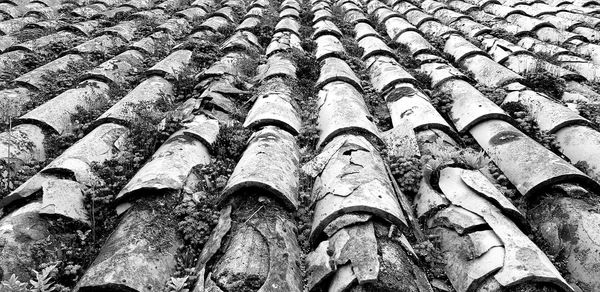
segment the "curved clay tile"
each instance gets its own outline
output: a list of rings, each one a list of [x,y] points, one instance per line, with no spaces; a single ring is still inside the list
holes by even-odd
[[[488,56],[485,52],[462,37],[457,35],[451,35],[446,41],[444,51],[454,57],[454,61],[459,64],[462,64],[464,60],[470,57],[477,55]]]
[[[512,121],[509,115],[504,112],[500,107],[486,97],[467,82],[460,80],[451,80],[441,85],[439,90],[450,95],[453,101],[450,113],[450,117],[454,125],[459,132],[464,132],[469,130],[474,126],[483,121],[492,119],[499,120]]]
[[[0,34],[6,35],[14,33],[21,30],[22,28],[28,24],[36,22],[38,19],[35,17],[19,17],[21,18],[17,18],[0,22]]]
[[[317,46],[315,53],[315,56],[318,61],[321,61],[327,58],[334,57],[340,58],[346,53],[345,49],[342,44],[340,40],[336,37],[331,35],[323,35],[315,39]]]
[[[385,9],[381,9],[377,10],[375,14],[375,18],[378,23],[384,22],[391,18],[401,18],[400,14],[397,12],[387,7]]]
[[[200,164],[210,164],[210,157],[208,147],[204,145],[205,143],[191,135],[186,134],[185,131],[193,131],[193,127],[210,127],[212,131],[203,140],[214,140],[218,132],[218,125],[216,121],[212,122],[210,120],[196,121],[200,117],[196,117],[190,123],[190,129],[185,124],[183,129],[176,132],[155,152],[149,160],[132,178],[119,193],[114,199],[118,202],[129,201],[133,199],[135,195],[139,195],[150,190],[180,190],[184,185],[189,173],[194,166]]]
[[[84,58],[78,55],[74,54],[69,54],[64,56],[39,67],[20,76],[13,81],[19,84],[37,89],[42,89],[51,81],[44,77],[50,75],[56,75],[56,73],[62,71],[69,70],[69,66],[72,66],[86,62]]]
[[[379,35],[377,31],[368,23],[362,23],[362,22],[354,25],[354,37],[357,42],[368,36],[374,37],[378,37]]]
[[[362,11],[356,10],[352,10],[348,12],[347,12],[344,17],[344,21],[351,24],[364,23],[369,23],[369,21]]]
[[[173,37],[168,34],[164,32],[159,31],[154,33],[149,36],[142,39],[130,45],[129,48],[142,52],[149,55],[154,55],[158,51],[166,50],[174,45]]]
[[[79,87],[67,90],[43,104],[18,118],[19,123],[28,123],[40,125],[50,128],[54,132],[62,135],[73,132],[73,124],[72,119],[78,108],[89,110],[95,109],[102,104],[109,100],[109,85],[101,81],[93,80],[87,80],[81,83]]]
[[[328,84],[333,82],[340,81],[345,82],[353,86],[358,90],[362,91],[362,87],[359,79],[346,62],[340,59],[331,57],[333,58],[326,58],[323,62],[320,75],[316,83],[316,88],[320,89],[324,87]]]
[[[329,20],[321,20],[313,25],[314,31],[311,37],[313,39],[315,39],[320,36],[325,35],[331,35],[339,38],[343,35],[339,29],[334,23]]]
[[[141,69],[143,65],[144,55],[135,50],[129,50],[114,57],[94,68],[84,73],[82,78],[87,79],[94,79],[109,83],[115,84],[119,86],[124,86],[128,84],[127,78]]]
[[[358,41],[358,45],[363,49],[363,53],[361,58],[364,60],[374,57],[382,56],[386,56],[392,58],[396,56],[395,52],[378,36],[368,36],[363,38]]]
[[[313,25],[314,24],[322,20],[330,20],[333,18],[333,14],[327,9],[320,9],[314,12],[314,16],[312,20]]]
[[[147,70],[145,74],[152,75],[161,76],[165,78],[174,78],[178,80],[184,72],[191,62],[192,52],[188,50],[177,50],[169,55],[165,58]]]
[[[289,132],[294,135],[296,135],[300,132],[301,124],[300,118],[296,108],[293,104],[295,103],[290,91],[285,92],[267,91],[268,92],[261,93],[248,113],[243,126],[254,129],[257,129],[267,125],[274,125]],[[282,79],[274,79],[273,83],[283,83]],[[281,84],[280,87],[285,87],[285,84]]]
[[[393,123],[399,123],[403,120],[409,120],[415,131],[425,129],[438,129],[451,136],[456,136],[455,131],[435,109],[430,103],[427,97],[411,84],[399,85],[386,96],[391,117]]]
[[[399,36],[408,31],[413,31],[420,34],[419,30],[411,24],[402,18],[398,17],[391,17],[384,21],[387,33],[391,40],[398,41],[402,40],[398,40]],[[381,20],[379,23],[382,24]]]
[[[158,31],[165,31],[175,39],[179,39],[189,34],[191,30],[191,26],[187,19],[180,18],[171,18],[164,23],[160,25],[155,29]]]
[[[507,94],[503,103],[516,102],[524,106],[533,117],[542,131],[546,131],[551,133],[555,132],[564,127],[577,124],[582,125],[587,125],[591,124],[588,120],[582,117],[575,112],[560,104],[559,104],[536,92],[531,90],[525,90],[521,91],[514,91]]]
[[[67,51],[67,53],[72,54],[94,54],[107,55],[113,50],[115,50],[125,45],[125,43],[121,37],[114,36],[105,34],[92,39],[85,42]]]
[[[514,185],[520,193],[527,197],[535,195],[538,190],[546,186],[566,181],[577,182],[598,190],[598,183],[594,181],[576,168],[528,137],[506,122],[493,120],[483,122],[472,128],[470,132],[481,146]]]
[[[33,246],[34,243],[51,235],[49,223],[38,214],[41,207],[41,202],[34,201],[8,214],[0,220],[0,226],[4,227],[9,226],[11,228],[1,229],[0,238],[5,243],[4,247],[0,252],[0,265],[3,279],[9,279],[13,274],[22,279],[27,278],[30,272],[29,267],[33,265],[33,259],[29,247]],[[29,236],[23,236],[25,231]]]
[[[120,123],[126,123],[131,122],[137,117],[133,109],[136,104],[147,103],[154,104],[164,98],[169,98],[173,93],[173,84],[161,77],[155,76],[147,79],[141,83],[118,102],[115,104],[97,119],[95,123],[100,123],[106,121],[117,121]]]
[[[408,83],[417,84],[416,80],[396,61],[394,59],[387,56],[375,56],[366,60],[367,66],[372,84],[375,90],[380,94],[384,94],[393,88],[396,84],[403,83]]]
[[[355,89],[352,85],[342,81],[336,81],[323,86],[319,93],[319,99],[317,107],[320,109],[318,118],[319,140],[317,146],[319,148],[324,146],[335,137],[344,133],[354,132],[364,134],[372,138],[379,139],[379,133],[365,104],[361,93]]]
[[[207,15],[207,11],[204,9],[200,7],[191,7],[189,8],[175,13],[175,16],[185,18],[187,21],[192,22],[196,21],[201,19]]]
[[[221,204],[225,204],[232,197],[242,190],[248,188],[259,188],[277,198],[289,209],[295,209],[298,207],[299,165],[300,154],[294,138],[291,134],[274,126],[267,126],[253,134],[249,141],[248,146],[245,151],[229,179],[219,200]]]
[[[454,22],[452,26],[462,32],[467,36],[475,38],[488,33],[489,33],[493,30],[489,27],[481,24],[470,19],[463,18],[455,22]]]
[[[266,64],[260,65],[258,68],[258,73],[256,77],[259,80],[265,81],[275,77],[286,77],[294,79],[296,78],[296,68],[292,60],[291,60],[282,54],[277,54],[272,56],[267,60]]]
[[[47,134],[38,126],[30,124],[24,124],[13,127],[10,132],[4,132],[0,133],[0,159],[5,159],[9,157],[12,159],[24,161],[40,161],[46,158],[44,143]]]
[[[262,47],[261,47],[257,38],[252,32],[246,31],[236,31],[231,37],[221,44],[221,50],[225,52],[236,51],[236,50],[243,51],[248,51],[248,52],[252,51],[257,52],[262,51]]]
[[[365,138],[351,134],[338,136],[325,147],[322,152],[326,157],[315,159],[323,159],[328,161],[320,170],[313,189],[313,196],[316,202],[310,239],[311,243],[315,246],[325,227],[335,219],[346,213],[353,212],[363,212],[370,213],[400,226],[407,226],[404,216],[386,172],[382,159],[375,148]],[[337,149],[330,153],[330,147]]]
[[[275,27],[275,32],[279,32],[288,31],[300,36],[300,24],[296,19],[287,17],[289,18],[284,18],[279,21]],[[328,22],[326,21],[322,21],[318,23]]]

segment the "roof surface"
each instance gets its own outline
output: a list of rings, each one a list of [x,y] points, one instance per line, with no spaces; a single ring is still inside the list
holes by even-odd
[[[368,291],[600,291],[600,215],[596,193],[600,190],[600,86],[600,1],[503,0],[404,1],[400,0],[223,1],[147,0],[21,0],[0,2],[0,188],[0,241],[0,280],[17,292],[14,276],[25,283],[39,273],[59,290],[104,291]]]

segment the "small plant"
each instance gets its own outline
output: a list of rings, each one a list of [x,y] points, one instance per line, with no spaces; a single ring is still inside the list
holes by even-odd
[[[401,157],[386,155],[384,157],[391,170],[392,174],[396,180],[402,192],[410,196],[414,196],[418,191],[423,172],[422,167],[422,163],[420,159],[416,157]]]
[[[423,173],[424,177],[429,178],[440,167],[447,164],[457,164],[465,168],[477,170],[488,167],[490,160],[482,151],[478,152],[469,148],[464,149],[460,149],[448,151],[449,150],[432,150],[432,152],[427,153],[422,156],[423,161],[427,162],[423,168]]]
[[[444,271],[446,262],[442,253],[440,249],[431,241],[427,240],[413,245],[414,251],[427,265],[425,268],[426,273],[430,279],[437,278],[446,278],[446,275]]]
[[[534,70],[528,72],[523,76],[527,79],[525,83],[535,91],[544,93],[552,97],[557,100],[561,100],[565,90],[566,86],[564,79],[556,77],[547,71],[540,65],[537,65]]]
[[[349,37],[345,36],[340,40],[346,52],[350,57],[361,58],[364,52],[363,48],[359,47],[355,40]]]
[[[354,27],[351,23],[344,21],[344,14],[342,9],[340,5],[334,5],[332,8],[332,13],[333,17],[332,21],[340,30],[344,36],[353,38],[355,34],[354,31]]]
[[[514,44],[518,44],[519,40],[519,37],[515,36],[515,34],[513,33],[509,33],[508,31],[497,28],[493,28],[489,33],[491,35],[497,38],[506,40]],[[488,26],[492,26],[496,23],[492,23],[492,24]]]
[[[218,40],[216,40],[217,43],[222,42],[220,41],[231,36],[235,31],[235,25],[231,24],[227,24],[227,25],[218,28],[217,31],[219,34]]]
[[[2,280],[0,288],[0,292],[27,292],[28,290],[27,288],[28,284],[26,283],[20,282],[15,274],[12,274],[10,278],[7,280]]]
[[[514,120],[517,124],[517,126],[521,131],[547,148],[551,150],[560,156],[564,156],[560,153],[558,144],[556,141],[555,136],[547,132],[541,130],[534,118],[523,105],[517,102],[511,102],[502,104],[502,109],[506,111]]]
[[[190,290],[184,288],[189,277],[190,276],[186,276],[179,278],[171,277],[168,284],[170,291],[177,292],[187,292]]]
[[[201,69],[207,68],[222,57],[223,55],[218,45],[213,42],[205,41],[190,41],[185,44],[182,48],[192,50],[192,66]]]
[[[259,23],[256,27],[252,28],[251,32],[256,36],[258,40],[260,45],[265,49],[270,44],[274,34],[274,30],[278,21],[277,12],[271,7],[269,7],[269,11],[265,11],[264,15]]]
[[[438,90],[434,92],[431,96],[431,103],[442,115],[446,120],[451,121],[450,117],[450,113],[452,108],[453,101],[452,96],[444,92]]]
[[[594,123],[594,125],[596,128],[600,126],[600,105],[593,103],[583,102],[579,102],[577,108],[581,116],[589,120]]]
[[[488,87],[483,85],[478,84],[474,87],[483,94],[490,100],[494,102],[495,104],[500,105],[502,104],[507,94],[506,90],[503,90],[505,89],[499,87],[493,88]]]
[[[50,292],[55,290],[54,284],[52,281],[52,277],[51,275],[54,271],[57,265],[57,264],[50,266],[45,268],[40,272],[33,270],[35,274],[35,279],[30,280],[30,283],[33,287],[32,291],[37,292]]]

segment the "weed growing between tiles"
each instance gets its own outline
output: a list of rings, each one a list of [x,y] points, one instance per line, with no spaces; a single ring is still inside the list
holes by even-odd
[[[475,88],[490,100],[499,106],[502,104],[508,92],[502,88],[496,87],[498,88],[493,88],[478,84],[477,85],[476,83]]]
[[[517,102],[509,102],[502,105],[502,109],[512,117],[516,123],[518,128],[524,133],[545,147],[569,162],[569,160],[559,150],[559,146],[556,141],[556,137],[550,133],[540,130],[532,115],[527,110],[524,106]]]
[[[198,277],[197,262],[201,251],[218,221],[219,217],[219,210],[216,206],[219,197],[238,161],[243,153],[252,132],[244,128],[242,124],[246,109],[246,96],[242,94],[242,98],[233,99],[236,105],[237,112],[231,114],[231,120],[226,123],[220,123],[220,130],[211,152],[211,163],[204,165],[196,165],[188,176],[188,182],[195,193],[182,192],[181,201],[176,205],[174,212],[177,222],[177,230],[184,243],[178,247],[176,256],[177,264],[176,272],[172,276],[168,286],[170,291],[184,291],[180,289],[191,289]],[[224,55],[216,45],[206,42],[199,42],[193,51],[191,67],[200,70],[205,69]],[[256,74],[257,67],[261,59],[256,56],[240,60],[238,66],[244,75],[240,77],[249,79]],[[181,94],[187,98],[194,97],[199,93],[191,89]],[[244,84],[239,83],[240,90],[247,90]],[[241,82],[250,80],[239,80]],[[194,82],[190,80],[190,85]]]
[[[104,182],[101,186],[86,190],[84,201],[85,205],[89,212],[91,221],[91,227],[62,218],[52,217],[47,219],[52,236],[36,243],[33,249],[34,270],[40,271],[48,267],[53,267],[49,276],[54,284],[55,291],[70,291],[97,255],[100,249],[118,222],[115,210],[112,204],[114,197],[125,185],[162,142],[171,134],[156,127],[166,116],[171,104],[163,100],[152,110],[148,110],[148,105],[144,104],[135,107],[134,112],[138,113],[139,119],[130,125],[130,137],[136,137],[130,141],[127,148],[116,157],[101,164],[92,165],[93,172]],[[81,111],[75,118],[81,121],[80,126],[74,135],[79,135],[91,120],[90,116],[96,115]],[[63,146],[59,144],[50,148]]]
[[[196,261],[210,234],[218,222],[219,210],[215,207],[218,199],[237,163],[244,151],[251,132],[243,127],[241,123],[236,121],[232,124],[222,125],[213,148],[214,152],[211,163],[206,165],[197,165],[192,170],[193,177],[198,178],[195,188],[196,192],[191,195],[184,194],[182,200],[175,208],[174,213],[178,221],[177,229],[183,239],[183,245],[179,247],[177,259],[177,271],[173,274],[174,279],[186,277],[187,288],[197,280]]]
[[[453,101],[452,96],[448,94],[441,91],[435,91],[431,96],[431,103],[442,116],[449,124],[452,124],[452,120],[450,114],[452,107]]]
[[[109,108],[109,104],[103,104],[99,109],[89,111],[79,108],[72,118],[73,126],[73,132],[64,135],[50,134],[44,142],[46,153],[46,159],[42,161],[30,161],[22,164],[16,161],[6,162],[7,161],[0,162],[0,199],[7,195],[19,186],[49,163],[60,154],[78,140],[82,138],[89,130],[94,120]]]
[[[316,147],[319,137],[319,133],[317,127],[317,91],[315,87],[315,83],[319,76],[320,71],[320,67],[314,56],[314,44],[310,43],[305,43],[303,47],[305,52],[294,50],[289,54],[296,67],[296,73],[297,79],[286,79],[293,92],[297,94],[297,102],[302,123],[301,131],[297,137],[297,141],[300,151],[300,164],[302,165],[310,160],[317,154]],[[306,253],[310,251],[308,239],[310,233],[313,214],[311,206],[312,203],[311,196],[313,184],[313,179],[301,171],[300,176],[299,199],[300,205],[295,215],[295,221],[298,222],[298,240],[303,251]]]
[[[9,88],[10,82],[14,79],[25,73],[34,69],[35,68],[40,66],[46,62],[44,57],[34,53],[26,52],[23,60],[17,64],[4,64],[2,69],[0,69],[0,89]]]
[[[202,70],[206,68],[221,58],[223,55],[217,44],[211,41],[192,41],[185,43],[182,47],[182,49],[187,49],[192,50],[192,55],[191,59],[192,63],[190,67],[194,68],[198,68],[198,70]]]
[[[333,5],[331,11],[333,16],[331,21],[334,23],[344,36],[349,38],[353,38],[355,34],[353,25],[350,22],[344,21],[344,15],[343,10],[340,5]]]
[[[577,110],[578,110],[580,115],[594,123],[593,127],[594,126],[597,129],[600,125],[600,104],[589,102],[579,102],[577,106]]]
[[[514,44],[516,44],[519,42],[520,38],[516,36],[515,35],[514,33],[510,33],[505,30],[497,28],[492,28],[492,30],[487,33],[499,39],[503,39],[510,42]],[[490,24],[485,24],[486,26],[491,27],[495,24],[493,23],[488,23]]]
[[[37,39],[41,37],[49,34],[54,32],[53,30],[38,28],[31,28],[27,29],[24,29],[17,32],[12,35],[16,38],[17,38],[19,44],[20,43]]]
[[[399,157],[391,155],[384,151],[382,154],[384,160],[389,167],[401,191],[408,197],[412,199],[415,196],[419,189],[419,185],[422,178],[423,172],[421,159],[416,157]]]
[[[279,20],[277,16],[278,14],[271,4],[271,6],[269,6],[267,11],[264,12],[260,22],[257,26],[253,27],[250,31],[256,36],[261,47],[266,48],[268,47],[274,34],[274,30]]]
[[[548,95],[553,98],[557,101],[560,101],[565,91],[565,80],[561,78],[556,77],[545,70],[539,66],[533,70],[524,74],[525,79],[524,84],[529,87],[534,91],[544,93]]]
[[[344,41],[344,37],[342,40],[342,44],[347,52],[353,52],[342,56],[341,57],[349,66],[354,72],[360,80],[363,91],[363,97],[369,111],[373,116],[373,121],[381,132],[386,131],[392,128],[391,117],[384,98],[380,96],[372,86],[368,72],[364,65],[364,62],[360,59],[363,51],[356,43],[356,41],[348,39],[348,41]],[[352,47],[356,45],[356,49]]]

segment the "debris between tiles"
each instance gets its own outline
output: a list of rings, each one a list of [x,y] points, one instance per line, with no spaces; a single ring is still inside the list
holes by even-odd
[[[600,291],[600,158],[600,2],[593,0],[171,0],[0,0],[0,291],[144,291],[195,292],[274,291],[549,292]]]

